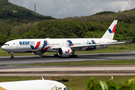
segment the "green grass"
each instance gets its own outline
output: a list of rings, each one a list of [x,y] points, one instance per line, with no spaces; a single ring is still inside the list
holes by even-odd
[[[103,80],[104,81],[111,81],[117,83],[118,85],[123,84],[125,84],[125,81],[132,78],[135,78],[135,76],[114,76],[114,79],[113,80],[109,80],[112,78],[109,76],[59,76],[53,77],[55,76],[51,77],[48,76],[43,78],[46,80],[56,80],[67,79],[70,81],[68,82],[61,82],[64,84],[69,88],[69,90],[73,89],[76,90],[85,90],[86,88],[86,84],[88,79],[94,77],[95,79],[95,81]],[[40,77],[32,77],[28,76],[26,77],[22,77],[16,76],[18,77],[0,77],[0,82],[12,81],[16,81],[31,80],[38,80],[42,78]]]
[[[66,62],[52,63],[44,63],[30,64],[20,64],[24,66],[26,65],[27,66],[36,65],[40,65],[45,66],[43,65],[48,66],[46,65],[50,66],[48,65],[54,66],[52,65],[57,66],[69,66],[67,65],[75,66],[79,66],[83,65],[81,66],[85,65],[89,66],[100,65],[135,65],[135,59],[130,59],[126,60],[108,60],[104,61],[106,60],[100,61],[88,61],[74,62]]]
[[[135,43],[127,43],[125,44],[113,45],[106,48],[101,49],[93,51],[76,51],[76,54],[84,54],[97,53],[114,53],[118,52],[116,53],[121,52],[129,52],[133,50],[135,50]],[[10,56],[10,54],[9,53],[5,51],[0,48],[0,56]],[[34,55],[31,53],[15,53],[14,56],[19,56],[30,55]],[[52,55],[56,53],[45,52],[44,55]]]

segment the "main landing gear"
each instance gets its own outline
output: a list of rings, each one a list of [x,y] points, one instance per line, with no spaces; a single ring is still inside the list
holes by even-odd
[[[79,55],[75,55],[75,51],[73,51],[71,56],[70,54],[69,57],[73,58],[77,58],[78,56]]]
[[[11,57],[11,59],[15,59],[14,58],[13,54],[15,53],[11,52],[10,51]]]
[[[54,54],[54,57],[61,57],[57,54]]]
[[[79,55],[75,55],[75,51],[73,51],[71,55],[70,55],[66,57],[73,58],[77,58],[78,56]],[[58,55],[59,54],[54,54],[54,57],[63,57]]]
[[[79,56],[77,55],[69,55],[69,58],[77,58]],[[62,57],[57,54],[54,54],[54,57]]]

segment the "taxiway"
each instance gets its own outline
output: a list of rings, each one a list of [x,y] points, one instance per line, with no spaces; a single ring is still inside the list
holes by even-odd
[[[47,63],[62,62],[71,62],[86,61],[93,61],[108,60],[116,60],[131,59],[135,59],[135,54],[134,52],[132,53],[111,53],[107,54],[109,53],[97,54],[80,54],[79,53],[78,58],[69,58],[55,57],[52,55],[35,56],[15,56],[15,58],[14,59],[10,59],[9,55],[8,57],[0,57],[0,66],[6,65],[21,64],[28,64],[43,63]]]

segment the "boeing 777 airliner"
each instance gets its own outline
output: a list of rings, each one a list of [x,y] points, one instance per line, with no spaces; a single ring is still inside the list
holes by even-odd
[[[110,26],[102,37],[103,38],[74,38],[54,39],[48,39],[50,38],[42,39],[18,39],[6,42],[1,48],[6,51],[10,53],[11,55],[11,59],[14,58],[13,53],[21,53],[32,52],[36,55],[40,55],[46,52],[57,52],[57,55],[54,56],[56,56],[69,57],[70,55],[74,57],[78,56],[76,54],[75,56],[75,51],[91,50],[95,50],[99,49],[104,48],[110,45],[122,43],[126,43],[124,42],[118,42],[117,40],[113,40],[114,35],[117,23],[117,20],[114,20]]]

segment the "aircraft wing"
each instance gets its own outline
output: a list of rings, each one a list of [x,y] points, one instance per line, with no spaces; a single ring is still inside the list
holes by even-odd
[[[72,46],[68,46],[71,48],[84,47],[88,47],[99,46],[112,45],[126,43],[124,42],[116,42],[112,43],[108,43],[100,44],[94,44],[84,45]]]
[[[110,43],[98,44],[93,44],[83,45],[71,46],[67,46],[73,49],[74,48],[79,48],[88,47],[99,46],[112,45],[125,43],[127,42],[112,42],[114,43]],[[56,50],[62,47],[58,46],[60,47],[55,46],[57,47],[53,47],[51,48]]]

